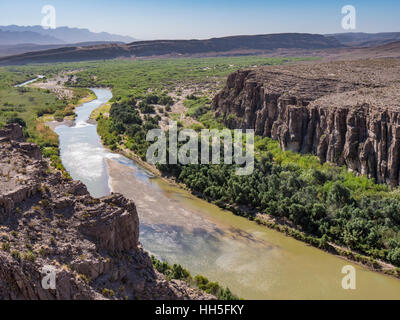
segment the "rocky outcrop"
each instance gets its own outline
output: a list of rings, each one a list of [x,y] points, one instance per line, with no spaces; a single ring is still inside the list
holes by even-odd
[[[213,107],[229,127],[255,129],[256,134],[277,139],[284,150],[316,154],[322,162],[328,161],[347,166],[351,170],[375,178],[377,182],[398,185],[400,181],[400,156],[399,152],[400,142],[400,60],[372,60],[296,65],[284,67],[268,67],[239,71],[229,76],[226,87],[214,98]]]
[[[0,299],[56,300],[85,299],[214,299],[214,297],[196,289],[190,288],[186,283],[178,281],[168,281],[153,268],[151,259],[139,244],[139,222],[135,204],[121,195],[115,194],[99,199],[92,198],[82,182],[66,180],[61,173],[50,168],[37,152],[37,146],[22,141],[22,132],[12,125],[0,132]],[[44,268],[50,267],[55,271],[56,289],[46,289],[42,284]]]
[[[10,125],[6,125],[4,128],[0,129],[0,142],[3,141],[19,141],[23,140],[23,134],[22,127],[17,124],[8,124]]]
[[[86,210],[91,217],[79,226],[83,234],[90,236],[96,239],[97,245],[101,248],[115,252],[126,251],[137,247],[139,239],[139,221],[135,206],[133,202],[129,201],[121,195],[113,194],[114,195],[102,199],[102,202],[92,208]],[[116,209],[111,211],[107,210],[110,206]]]

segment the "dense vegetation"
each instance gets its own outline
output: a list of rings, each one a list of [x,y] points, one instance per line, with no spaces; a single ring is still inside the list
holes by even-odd
[[[304,232],[318,238],[317,245],[325,249],[329,241],[346,246],[362,253],[400,265],[400,199],[388,191],[385,186],[375,185],[369,180],[362,177],[358,178],[338,167],[330,166],[304,168],[301,164],[289,161],[282,151],[281,156],[285,157],[285,162],[277,161],[272,152],[268,149],[268,145],[275,145],[268,139],[264,139],[262,144],[264,151],[256,162],[254,174],[247,176],[237,176],[232,165],[162,165],[159,169],[174,176],[192,190],[202,194],[204,198],[236,213],[253,219],[256,211],[291,222]]]
[[[180,265],[175,264],[172,266],[165,262],[161,262],[153,256],[151,258],[155,269],[166,276],[168,280],[176,279],[177,280],[181,280],[187,282],[189,285],[194,286],[206,292],[215,296],[220,300],[239,300],[239,298],[232,294],[229,288],[224,288],[220,286],[217,282],[210,282],[205,276],[198,275],[193,278],[189,271],[185,269]]]

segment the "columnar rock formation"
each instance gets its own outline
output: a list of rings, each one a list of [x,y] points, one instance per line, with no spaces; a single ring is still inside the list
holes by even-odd
[[[80,182],[67,180],[57,171],[50,168],[42,158],[39,148],[33,144],[23,142],[22,131],[19,126],[11,125],[0,131],[0,299],[176,299],[210,299],[214,297],[192,288],[180,281],[168,281],[160,274],[153,269],[151,260],[139,243],[139,222],[135,204],[117,193],[97,200],[92,198],[84,185]],[[47,290],[42,287],[42,270],[43,266],[52,266],[56,271],[56,290]]]
[[[279,140],[281,147],[285,150],[316,154],[322,162],[328,161],[347,166],[349,169],[376,179],[377,182],[398,185],[400,181],[400,92],[400,61],[395,59],[355,61],[296,65],[281,67],[264,67],[238,71],[229,76],[226,87],[214,98],[213,107],[229,127],[255,129],[257,134]]]

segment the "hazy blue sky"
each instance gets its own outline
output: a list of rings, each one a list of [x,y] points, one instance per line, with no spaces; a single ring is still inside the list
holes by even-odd
[[[280,0],[276,1],[260,0],[205,0],[199,1],[177,0],[87,0],[0,0],[0,25],[16,24],[21,25],[40,25],[42,18],[41,9],[43,5],[53,5],[57,12],[57,26],[84,27],[96,32],[103,31],[127,35],[142,39],[171,38],[181,39],[188,38],[204,38],[229,35],[292,32],[324,33],[345,32],[341,28],[341,8],[345,5],[352,4],[357,10],[357,32],[373,32],[400,31],[400,0],[348,0],[344,1],[328,0]]]

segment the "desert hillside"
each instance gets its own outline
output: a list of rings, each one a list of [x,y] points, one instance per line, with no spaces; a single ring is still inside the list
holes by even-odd
[[[24,64],[33,63],[65,62],[122,58],[139,58],[159,56],[179,57],[183,56],[202,55],[234,55],[271,53],[278,49],[295,50],[311,50],[335,48],[339,48],[344,47],[335,38],[312,34],[288,33],[286,34],[277,34],[246,36],[236,36],[220,38],[214,38],[206,40],[168,40],[140,41],[127,44],[112,44],[93,46],[79,46],[54,49],[28,53],[6,57],[0,59],[0,65]]]

